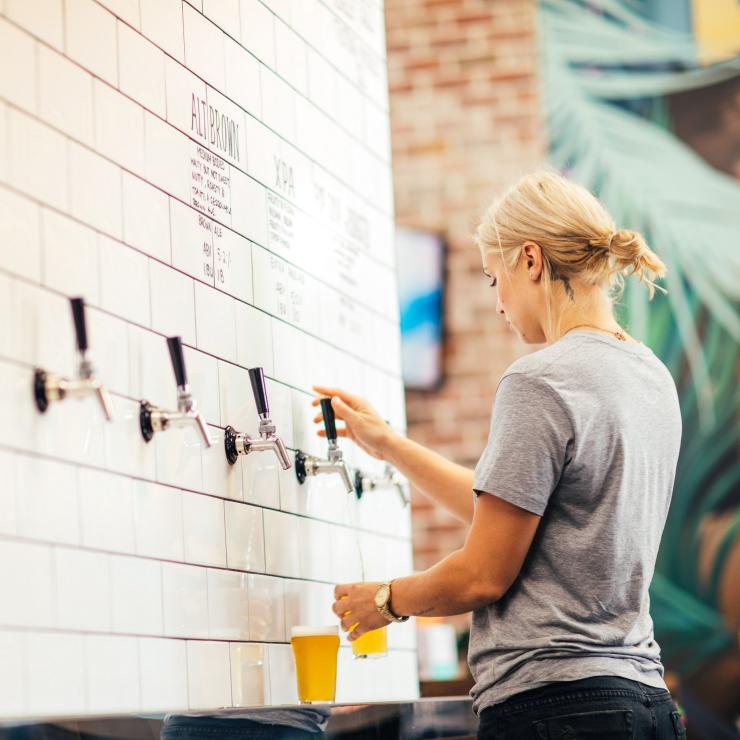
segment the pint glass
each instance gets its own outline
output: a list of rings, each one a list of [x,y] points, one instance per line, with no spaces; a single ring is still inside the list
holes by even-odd
[[[337,667],[337,659],[339,644],[338,626],[294,626],[291,631],[291,644],[295,659],[296,675],[299,699],[301,703],[322,702],[333,702],[335,698]]]
[[[387,627],[382,627],[368,632],[351,642],[354,658],[381,657],[387,655]]]
[[[381,657],[387,655],[387,637],[386,626],[368,632],[351,642],[353,654],[354,658]],[[356,625],[353,625],[350,630],[350,634]],[[345,599],[346,595],[340,598]]]

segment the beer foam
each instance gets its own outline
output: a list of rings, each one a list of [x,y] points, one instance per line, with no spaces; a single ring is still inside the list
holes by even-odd
[[[338,626],[324,626],[295,626],[291,628],[291,637],[324,636],[338,636]]]

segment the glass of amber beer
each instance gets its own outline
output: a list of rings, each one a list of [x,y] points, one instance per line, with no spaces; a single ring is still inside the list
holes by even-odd
[[[351,641],[353,656],[355,658],[382,657],[387,655],[387,635],[386,626],[367,632],[355,640]],[[357,625],[353,625],[349,631],[351,633]],[[339,598],[346,599],[346,595]]]
[[[353,654],[354,658],[382,657],[387,654],[387,627],[383,627],[367,632],[351,642]]]
[[[333,702],[335,697],[339,641],[338,626],[294,626],[291,631],[291,645],[294,653],[299,699],[301,703],[322,702]]]

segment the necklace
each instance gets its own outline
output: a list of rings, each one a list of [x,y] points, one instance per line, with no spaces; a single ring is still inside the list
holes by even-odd
[[[627,341],[624,333],[621,329],[616,331],[608,330],[602,328],[595,325],[589,324],[580,324],[571,327],[561,334],[561,338],[567,332],[579,327],[585,326],[589,326],[593,328],[600,329],[603,331],[608,331],[614,335],[618,340],[626,342]]]

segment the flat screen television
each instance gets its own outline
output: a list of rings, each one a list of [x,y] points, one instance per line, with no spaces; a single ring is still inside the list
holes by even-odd
[[[444,237],[439,233],[397,226],[395,235],[399,292],[403,378],[405,387],[410,390],[433,390],[439,386],[443,377],[442,349],[443,345],[443,298],[446,243]]]

